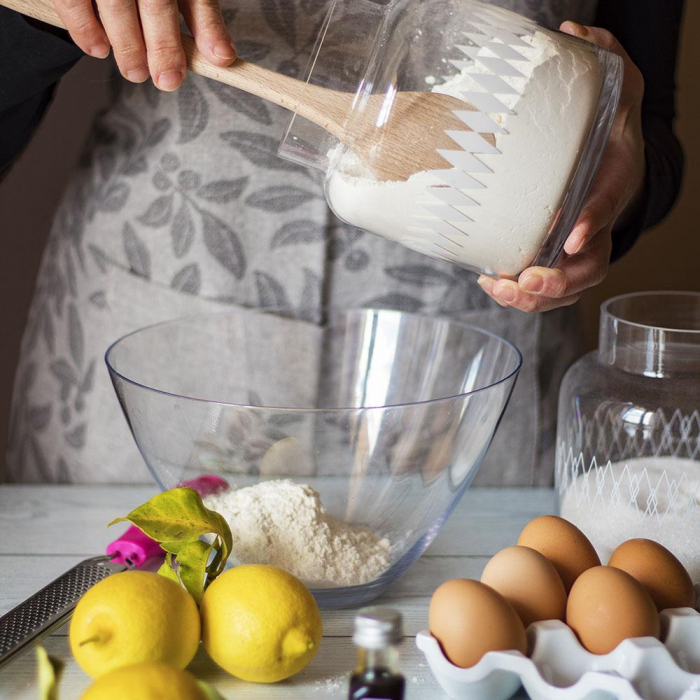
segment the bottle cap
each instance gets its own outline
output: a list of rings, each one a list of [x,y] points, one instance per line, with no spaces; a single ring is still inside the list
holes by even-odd
[[[370,607],[361,609],[355,619],[355,624],[353,640],[356,645],[367,649],[374,650],[398,644],[403,640],[402,616],[398,611],[385,607]]]

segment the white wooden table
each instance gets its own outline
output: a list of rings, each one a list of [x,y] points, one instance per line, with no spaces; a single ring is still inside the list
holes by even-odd
[[[155,491],[154,486],[42,486],[0,485],[0,616],[84,558],[103,553],[106,545],[120,533],[116,528],[106,529],[106,523],[148,499]],[[414,644],[415,633],[427,626],[427,608],[432,591],[445,580],[458,577],[478,578],[488,558],[504,547],[514,544],[522,527],[534,516],[553,512],[553,491],[545,489],[470,489],[428,551],[392,590],[378,600],[403,612],[406,637],[402,649],[402,670],[407,680],[407,698],[414,700],[446,699]],[[347,697],[346,678],[354,663],[356,654],[350,639],[354,610],[323,611],[324,637],[319,652],[307,669],[292,680],[269,687],[244,683],[221,672],[201,653],[189,668],[200,677],[212,682],[225,698],[274,700],[280,698],[339,700]],[[35,656],[32,651],[0,670],[0,699],[38,698],[35,682]],[[90,681],[71,659],[65,625],[43,641],[48,651],[67,662],[61,686],[61,700],[77,698]]]

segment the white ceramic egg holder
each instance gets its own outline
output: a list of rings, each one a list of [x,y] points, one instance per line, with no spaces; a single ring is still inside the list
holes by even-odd
[[[457,700],[507,700],[522,685],[533,700],[686,700],[700,700],[700,613],[688,607],[661,612],[662,642],[651,637],[626,640],[608,655],[594,655],[584,649],[570,628],[560,621],[545,621],[532,624],[528,627],[529,658],[517,652],[488,652],[475,667],[463,669],[454,665],[445,657],[437,640],[427,631],[420,632],[416,639],[417,646],[424,654],[434,676],[448,696]]]

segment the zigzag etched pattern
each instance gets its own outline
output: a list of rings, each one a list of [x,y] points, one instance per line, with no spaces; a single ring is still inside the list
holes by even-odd
[[[654,517],[662,520],[670,512],[697,517],[700,513],[700,413],[694,411],[687,416],[677,409],[668,417],[663,410],[656,411],[649,420],[642,415],[643,429],[629,431],[629,421],[623,420],[619,410],[607,410],[603,408],[588,419],[583,417],[563,431],[564,437],[557,446],[556,479],[560,496],[566,495],[578,506],[594,507],[595,503],[613,511],[621,507],[631,507],[641,518]],[[629,462],[646,458],[666,458],[687,460],[688,470],[680,474],[669,474],[666,470],[630,469]],[[697,469],[690,469],[696,463]],[[614,455],[614,463],[609,457]]]
[[[562,443],[560,447],[562,457],[558,467],[567,476],[560,483],[559,490],[578,506],[584,505],[592,507],[599,503],[614,513],[618,508],[629,508],[638,513],[640,520],[651,516],[662,521],[670,513],[690,518],[696,515],[700,504],[700,485],[691,479],[687,471],[677,477],[664,470],[659,473],[648,469],[634,470],[626,462],[624,466],[608,461],[599,463],[595,457],[587,464],[582,453],[575,454],[573,450]],[[565,479],[570,483],[565,486]]]
[[[478,190],[485,188],[478,175],[494,171],[478,156],[500,154],[499,150],[484,138],[482,134],[503,136],[508,134],[499,121],[514,112],[503,101],[502,96],[520,96],[518,90],[502,78],[525,78],[517,64],[530,61],[523,51],[532,48],[522,37],[533,33],[530,22],[516,15],[485,6],[467,12],[472,31],[463,32],[467,43],[455,45],[461,58],[449,59],[449,63],[471,79],[475,89],[461,92],[461,97],[475,109],[454,110],[453,114],[468,128],[464,130],[452,130],[445,132],[459,148],[437,150],[451,168],[429,171],[443,184],[427,187],[425,197],[418,201],[413,215],[416,222],[408,231],[422,241],[422,247],[431,254],[453,262],[459,258],[459,251],[463,246],[459,239],[469,235],[468,226],[474,219],[456,207],[466,208],[480,206]]]

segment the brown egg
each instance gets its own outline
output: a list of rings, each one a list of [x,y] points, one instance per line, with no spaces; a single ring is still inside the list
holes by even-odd
[[[429,609],[429,626],[431,634],[438,640],[447,658],[457,666],[465,668],[473,666],[489,651],[517,650],[524,654],[528,651],[524,626],[512,606],[496,591],[480,582],[464,579],[456,579],[442,584],[433,594]]]
[[[501,594],[515,609],[526,628],[533,622],[552,619],[565,620],[567,596],[561,578],[550,561],[539,552],[528,547],[512,546],[503,550],[490,559],[482,573],[481,582],[491,587]]]
[[[600,560],[593,546],[588,539],[576,526],[564,519],[554,516],[541,516],[531,521],[522,531],[517,544],[535,549],[545,556],[554,566],[561,578],[567,593],[571,590],[573,583],[583,572],[592,567],[600,565]]]
[[[650,594],[659,611],[669,608],[694,607],[695,597],[693,583],[687,571],[679,560],[667,549],[653,540],[639,538],[629,540],[623,543],[613,552],[608,565],[625,571],[642,584]]]
[[[656,607],[651,597],[644,587],[623,570],[607,566],[599,566],[587,570],[575,582],[570,592],[567,605],[566,622],[576,634],[584,647],[594,654],[605,654],[611,652],[625,639],[639,637],[660,637],[660,623]]]

